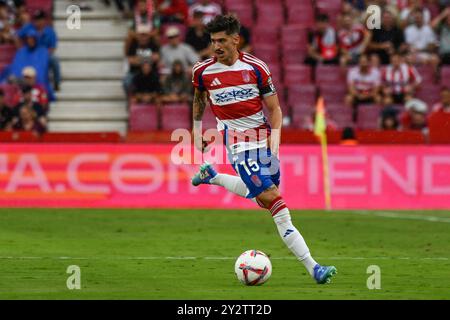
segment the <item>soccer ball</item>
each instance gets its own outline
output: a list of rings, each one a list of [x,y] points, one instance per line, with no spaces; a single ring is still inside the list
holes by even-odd
[[[272,267],[271,262],[268,256],[264,253],[260,251],[256,250],[248,250],[241,254],[237,259],[235,265],[235,273],[239,281],[244,284],[248,286],[261,285],[265,283],[270,278],[272,271]]]

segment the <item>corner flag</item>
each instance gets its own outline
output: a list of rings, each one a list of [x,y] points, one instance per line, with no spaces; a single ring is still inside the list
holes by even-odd
[[[329,178],[329,166],[328,162],[327,141],[326,129],[325,108],[324,101],[323,97],[319,97],[316,107],[315,120],[314,133],[320,140],[322,153],[323,181],[324,185],[325,203],[326,210],[331,210],[331,196]]]

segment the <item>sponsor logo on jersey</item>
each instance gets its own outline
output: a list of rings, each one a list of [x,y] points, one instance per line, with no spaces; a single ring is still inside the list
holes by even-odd
[[[242,70],[242,77],[245,83],[246,81],[246,83],[250,82],[251,78],[250,79],[250,74],[248,70],[244,70],[243,72]]]
[[[242,89],[238,90],[234,89],[229,91],[225,90],[215,95],[216,102],[219,104],[222,103],[227,103],[233,101],[240,101],[249,99],[253,97],[257,96],[255,90],[254,92],[253,88],[249,88],[247,89]]]

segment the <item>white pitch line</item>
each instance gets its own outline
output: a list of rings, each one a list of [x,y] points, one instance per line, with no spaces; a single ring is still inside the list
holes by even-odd
[[[194,257],[190,256],[170,257],[156,256],[150,257],[94,257],[90,258],[84,257],[47,257],[15,256],[17,257],[9,256],[0,256],[0,260],[218,260],[234,260],[238,257]],[[317,259],[330,260],[399,260],[430,260],[449,261],[450,257],[385,257],[348,257],[343,256],[339,257],[316,257]],[[285,257],[270,257],[271,260],[296,260],[296,257],[287,256]]]
[[[385,211],[349,211],[347,212],[351,213],[370,216],[377,216],[381,217],[399,219],[414,220],[418,220],[432,222],[437,222],[450,223],[450,218],[432,216],[416,215],[411,215],[391,212]]]

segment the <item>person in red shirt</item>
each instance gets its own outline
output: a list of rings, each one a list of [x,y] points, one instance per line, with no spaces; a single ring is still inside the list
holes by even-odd
[[[181,23],[186,24],[188,17],[188,6],[185,0],[156,0],[156,9],[160,16],[161,23]]]
[[[446,87],[443,87],[441,91],[441,101],[433,105],[432,110],[432,114],[444,113],[450,115],[450,88]]]
[[[359,56],[364,53],[371,39],[371,34],[359,23],[355,23],[350,14],[346,14],[342,16],[342,26],[338,32],[339,45],[341,53],[341,57],[340,62],[341,66],[345,66],[349,64],[353,65],[357,64]]]
[[[319,14],[316,18],[316,24],[315,29],[308,32],[308,43],[307,47],[308,55],[304,62],[314,66],[317,64],[339,64],[339,53],[338,40],[335,29],[330,25],[328,16],[325,14]]]
[[[25,67],[22,72],[22,87],[28,86],[32,88],[32,101],[39,104],[46,110],[48,109],[48,96],[46,88],[42,85],[36,82],[36,70],[32,67]],[[23,97],[21,91],[19,90],[13,98],[14,105],[16,105],[23,102]]]

